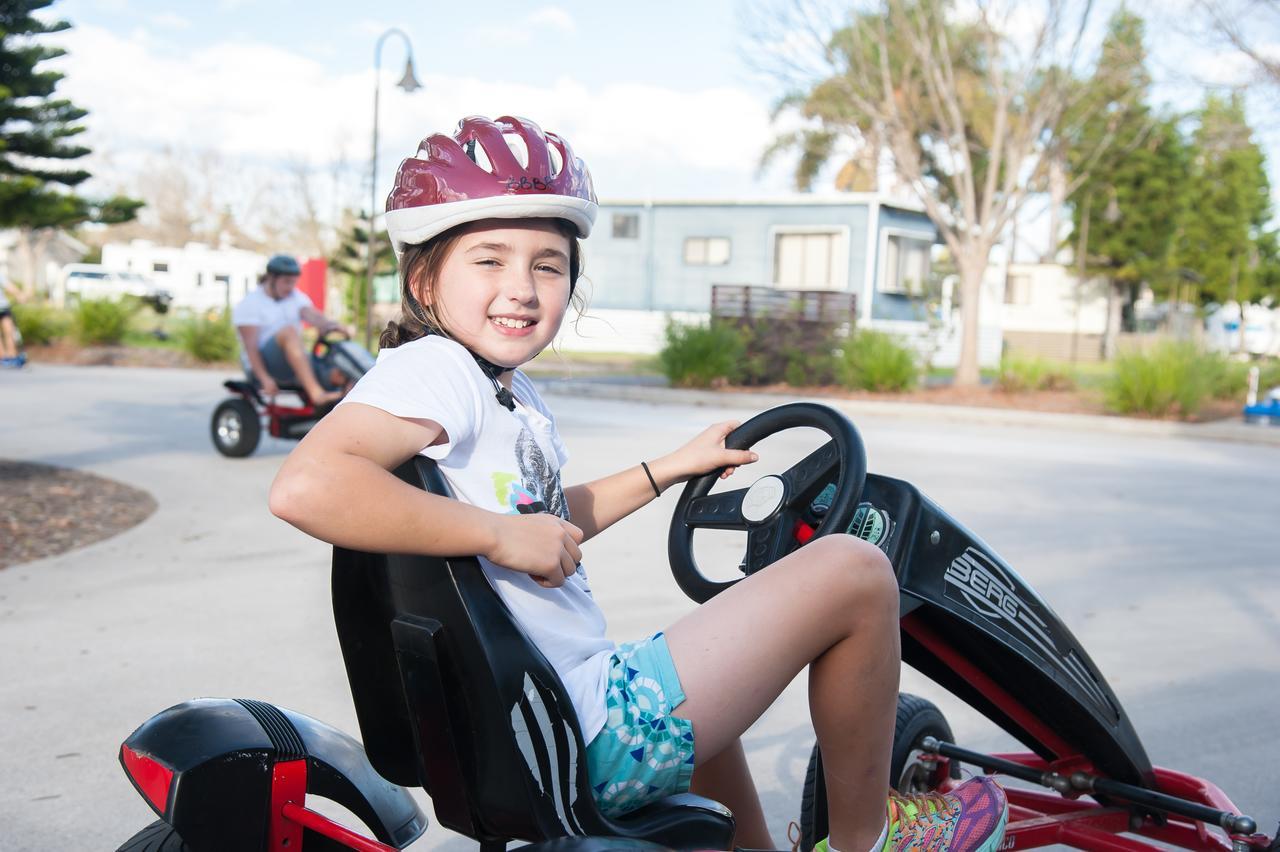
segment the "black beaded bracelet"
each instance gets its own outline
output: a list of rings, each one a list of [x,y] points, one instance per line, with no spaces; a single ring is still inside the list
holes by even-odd
[[[640,464],[646,474],[657,497],[661,497],[661,492],[646,462],[642,461]]]

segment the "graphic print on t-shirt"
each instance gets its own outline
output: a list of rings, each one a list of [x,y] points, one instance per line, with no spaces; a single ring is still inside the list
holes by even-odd
[[[532,490],[536,487],[548,511],[570,521],[569,511],[564,496],[558,471],[552,469],[539,445],[530,430],[523,428],[516,442],[516,454],[526,489]]]
[[[539,503],[549,512],[570,521],[568,508],[564,496],[559,473],[552,469],[534,435],[526,428],[522,428],[516,441],[515,454],[520,470],[520,475],[504,472],[494,472],[492,476],[496,497],[500,505],[504,506],[509,514],[521,513],[521,507]]]

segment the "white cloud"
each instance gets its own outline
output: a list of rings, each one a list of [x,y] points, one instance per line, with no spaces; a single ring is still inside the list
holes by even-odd
[[[171,57],[140,35],[121,36],[86,25],[68,33],[62,93],[89,110],[90,144],[118,156],[168,147],[203,150],[268,166],[300,157],[317,167],[341,158],[367,163],[373,92],[372,69],[336,74],[317,62],[274,45],[228,41]],[[759,154],[771,136],[766,102],[752,91],[725,87],[684,92],[646,84],[592,86],[567,76],[546,87],[441,74],[424,76],[424,90],[409,96],[390,84],[398,73],[384,68],[381,100],[379,185],[384,193],[398,160],[415,152],[418,141],[430,132],[451,131],[461,116],[520,114],[565,137],[590,165],[601,197],[760,195],[754,176]]]
[[[577,28],[576,23],[571,15],[565,10],[557,6],[545,6],[534,11],[526,19],[529,24],[537,26],[543,26],[553,29],[557,29],[566,33],[574,33]]]
[[[192,25],[190,20],[173,12],[166,11],[150,16],[150,22],[154,25],[165,29],[178,30],[184,30],[189,29]]]

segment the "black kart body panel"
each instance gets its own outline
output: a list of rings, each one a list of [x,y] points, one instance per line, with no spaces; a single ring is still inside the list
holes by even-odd
[[[877,542],[893,563],[899,581],[904,622],[902,655],[907,663],[974,707],[1048,761],[1063,758],[1061,743],[1048,743],[1020,720],[1033,719],[1102,772],[1118,780],[1150,787],[1153,768],[1142,744],[1116,696],[1077,639],[1036,592],[985,543],[908,482],[869,473],[862,499],[874,519]],[[1007,693],[1004,701],[974,683],[974,672],[961,671],[940,657],[937,646],[912,633],[911,624],[920,623],[952,653]]]
[[[425,831],[428,821],[407,791],[377,776],[358,742],[342,732],[308,716],[251,700],[204,698],[185,702],[154,715],[126,740],[124,747],[155,760],[173,773],[164,810],[157,813],[194,849],[258,849],[266,843],[271,797],[273,767],[282,761],[306,759],[307,793],[334,800],[360,818],[380,841],[402,849]]]

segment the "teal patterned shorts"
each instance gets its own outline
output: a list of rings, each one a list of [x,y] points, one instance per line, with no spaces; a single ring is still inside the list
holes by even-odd
[[[616,817],[673,794],[688,792],[694,767],[694,743],[692,722],[670,714],[686,699],[663,633],[659,633],[651,638],[621,645],[612,656],[606,687],[606,721],[603,729],[586,748],[587,767],[598,809],[607,817]]]

